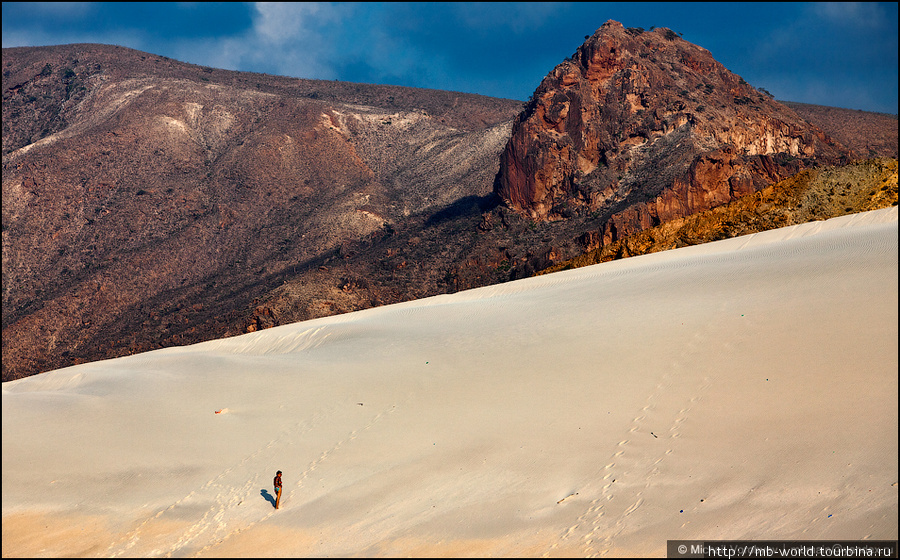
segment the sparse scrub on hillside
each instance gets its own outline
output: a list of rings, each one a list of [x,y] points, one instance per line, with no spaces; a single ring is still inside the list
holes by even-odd
[[[586,266],[623,258],[709,242],[854,213],[890,207],[898,205],[898,163],[896,159],[881,158],[855,162],[845,166],[820,170],[805,170],[792,177],[729,203],[701,213],[667,222],[542,270],[537,274],[542,274]]]
[[[856,157],[881,157],[898,158],[898,116],[894,114],[877,113],[782,101],[781,103],[789,107],[806,120],[817,125],[840,143],[854,151]]]

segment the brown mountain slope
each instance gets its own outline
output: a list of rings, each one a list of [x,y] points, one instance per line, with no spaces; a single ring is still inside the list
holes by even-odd
[[[316,269],[345,245],[386,234],[409,216],[427,216],[465,197],[490,195],[498,155],[521,103],[450,92],[303,80],[203,68],[124,48],[93,44],[3,50],[3,380],[83,361],[241,332],[251,303],[295,275]],[[323,283],[340,285],[342,278],[322,278]]]
[[[898,116],[896,115],[830,107],[783,101],[781,103],[789,107],[806,120],[814,124],[843,145],[852,150],[852,157],[857,158],[884,157],[898,158]]]
[[[650,198],[634,174],[627,188],[593,210],[575,200],[557,206],[553,212],[564,218],[538,222],[502,204],[493,191],[501,156],[523,103],[442,91],[305,80],[205,68],[123,48],[95,44],[3,50],[3,380],[82,362],[236,334],[262,328],[520,278],[602,242],[604,228],[618,215],[644,216]],[[677,108],[653,104],[667,97],[648,89],[647,134],[672,145],[689,136]],[[651,170],[667,177],[689,168],[676,152],[655,162]],[[659,80],[682,79],[689,72],[676,61],[655,67]],[[729,168],[743,170],[768,165],[763,157],[740,155]],[[635,71],[619,80],[618,91],[635,90],[644,78]],[[790,156],[774,162],[784,171],[814,160]],[[632,138],[629,126],[606,129],[615,137]],[[577,188],[589,194],[598,183],[591,177]],[[704,181],[677,196],[702,193]],[[626,115],[630,104],[611,109],[614,115]]]
[[[618,259],[720,240],[817,220],[823,220],[848,214],[890,207],[898,204],[898,160],[882,158],[855,162],[842,167],[805,170],[792,177],[726,204],[700,213],[670,221],[609,244],[543,270],[538,275],[590,265]]]

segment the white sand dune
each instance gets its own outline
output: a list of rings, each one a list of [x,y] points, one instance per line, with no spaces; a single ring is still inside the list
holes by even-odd
[[[665,555],[667,539],[898,539],[898,223],[896,207],[396,305],[279,327],[247,335],[58,370],[2,385],[2,556],[520,556]],[[281,510],[272,507],[272,477],[280,468],[285,484]]]

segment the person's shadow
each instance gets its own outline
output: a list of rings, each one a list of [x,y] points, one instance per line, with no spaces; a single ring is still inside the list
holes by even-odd
[[[276,504],[276,500],[271,494],[270,495],[266,489],[261,489],[260,493],[263,498],[270,502],[273,508],[274,508]]]

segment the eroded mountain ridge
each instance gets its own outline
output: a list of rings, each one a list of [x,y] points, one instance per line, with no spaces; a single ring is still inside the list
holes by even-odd
[[[296,79],[205,68],[119,47],[88,44],[3,50],[3,380],[8,380],[72,364],[237,334],[276,325],[515,279],[666,220],[715,206],[807,167],[839,162],[855,155],[832,139],[839,127],[823,132],[726,71],[706,52],[665,29],[648,32],[609,22],[546,78],[528,104],[444,91]]]

